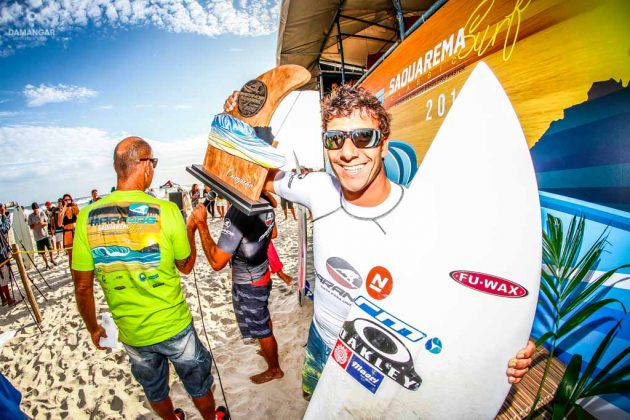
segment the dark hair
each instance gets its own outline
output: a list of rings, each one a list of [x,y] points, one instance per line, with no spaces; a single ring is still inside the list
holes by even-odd
[[[329,122],[336,118],[351,116],[356,110],[360,110],[362,114],[366,114],[378,122],[379,129],[385,138],[388,138],[390,133],[391,116],[375,96],[362,87],[354,87],[349,84],[344,84],[333,89],[329,95],[325,96],[321,102],[322,122],[323,129],[326,130]]]
[[[71,199],[72,202],[73,200],[72,196],[68,193],[67,193],[63,195],[62,200],[63,201],[65,201],[65,198],[68,197]]]
[[[114,169],[119,179],[127,179],[132,173],[134,168],[140,163],[138,160],[140,155],[144,153],[151,153],[151,147],[146,141],[138,137],[128,137],[119,142],[114,151]],[[127,147],[121,147],[122,143],[126,143],[128,142]]]
[[[32,210],[36,210],[34,209],[39,208],[39,204],[37,202],[33,202],[31,206]]]
[[[98,190],[96,189],[92,189],[91,192],[92,193],[98,192]]]

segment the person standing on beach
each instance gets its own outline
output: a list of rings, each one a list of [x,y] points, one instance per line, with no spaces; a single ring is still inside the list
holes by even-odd
[[[44,214],[45,214],[49,222],[47,227],[49,227],[47,231],[49,235],[51,242],[53,250],[56,248],[56,240],[54,232],[55,226],[54,228],[55,223],[53,221],[53,212],[55,208],[52,205],[51,201],[46,201],[45,204]]]
[[[215,210],[214,208],[217,195],[216,192],[212,191],[210,185],[205,185],[204,190],[202,195],[203,201],[202,201],[206,208],[213,218],[215,217]]]
[[[76,221],[79,213],[78,205],[74,202],[72,196],[69,194],[63,194],[63,203],[61,210],[57,216],[57,220],[59,224],[63,225],[63,242],[69,262],[69,266],[72,267],[72,250],[74,238]]]
[[[57,206],[51,208],[51,218],[50,220],[51,230],[54,236],[57,253],[58,258],[59,254],[63,247],[63,237],[64,233],[63,228],[63,224],[60,220],[59,216],[63,203],[63,198],[58,198],[57,202]]]
[[[48,225],[49,221],[45,213],[41,211],[38,203],[33,202],[31,207],[33,211],[28,217],[28,224],[33,232],[33,234],[38,252],[42,257],[46,265],[46,269],[50,269],[50,266],[46,257],[46,250],[47,248],[51,261],[51,263],[56,266],[57,264],[53,256],[53,249],[49,234]]]
[[[395,209],[403,199],[403,187],[388,180],[386,176],[383,161],[387,152],[391,118],[377,98],[363,88],[353,89],[351,85],[345,84],[333,90],[322,102],[323,145],[335,176],[325,173],[299,174],[270,169],[263,190],[275,193],[288,200],[304,205],[310,209],[316,222],[313,247],[317,279],[315,286],[314,312],[306,348],[302,376],[304,398],[310,399],[353,303],[360,290],[356,287],[344,287],[339,291],[338,282],[332,278],[326,267],[329,261],[341,260],[334,250],[339,248],[360,250],[379,239],[365,229],[337,234],[345,220],[364,220],[368,223],[394,225]],[[509,382],[518,383],[528,370],[535,347],[531,340],[526,347],[517,352],[517,357],[509,360],[507,374]],[[234,92],[223,105],[226,113],[237,107],[238,92]],[[335,224],[330,223],[331,214],[343,218]],[[369,258],[365,251],[362,258]]]
[[[193,208],[197,206],[201,197],[201,192],[200,192],[198,184],[194,183],[191,188],[190,195],[191,203],[191,207]]]
[[[285,376],[279,365],[277,342],[274,335],[268,305],[272,284],[267,253],[270,242],[277,234],[275,223],[275,213],[270,211],[250,216],[246,215],[233,206],[227,211],[219,240],[216,244],[209,233],[207,222],[207,214],[205,206],[199,205],[193,211],[193,217],[198,228],[204,253],[214,271],[219,271],[231,261],[232,283],[232,298],[236,319],[243,338],[254,338],[258,340],[261,354],[268,365],[268,369],[249,378],[255,384],[264,383]],[[266,195],[261,196],[269,201]]]
[[[215,419],[215,403],[212,391],[211,356],[199,339],[192,322],[192,316],[183,294],[179,272],[187,274],[193,269],[196,258],[194,235],[194,223],[185,224],[180,212],[174,203],[152,197],[144,192],[151,184],[158,159],[154,157],[150,145],[139,137],[128,137],[117,145],[114,152],[114,166],[117,176],[117,189],[106,197],[82,210],[79,214],[75,239],[73,268],[76,299],[78,307],[95,347],[102,350],[100,339],[107,336],[103,326],[97,322],[93,289],[95,273],[119,331],[119,336],[129,357],[132,374],[142,386],[152,408],[164,419],[182,419],[186,416],[181,408],[175,409],[169,395],[169,361],[171,362],[198,410],[204,419]]]
[[[10,266],[11,250],[8,235],[8,233],[11,228],[11,221],[10,216],[4,204],[0,202],[0,295],[2,302],[2,306],[7,305],[13,305],[16,303],[11,296],[9,288],[10,280]]]
[[[98,194],[98,190],[96,189],[92,189],[91,192],[91,198],[89,202],[89,204],[92,204],[101,199],[101,198]]]

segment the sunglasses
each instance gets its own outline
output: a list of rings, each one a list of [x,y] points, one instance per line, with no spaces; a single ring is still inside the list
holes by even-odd
[[[382,134],[378,129],[370,128],[362,128],[350,131],[332,130],[326,131],[323,135],[323,147],[329,150],[338,150],[342,148],[346,138],[350,138],[356,148],[373,148],[379,146],[383,138]]]
[[[150,161],[152,164],[153,168],[157,168],[156,167],[158,163],[158,158],[142,158],[138,160],[141,161]]]

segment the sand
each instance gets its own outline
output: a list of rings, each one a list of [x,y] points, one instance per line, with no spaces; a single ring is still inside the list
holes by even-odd
[[[158,418],[151,410],[140,386],[132,376],[127,355],[120,344],[116,350],[99,351],[93,345],[77,310],[66,256],[57,259],[59,266],[42,273],[50,289],[34,269],[28,272],[47,300],[34,289],[44,320],[40,332],[23,303],[11,308],[0,307],[0,333],[15,329],[17,334],[0,349],[0,370],[23,395],[21,407],[26,414],[35,418],[112,419],[151,419]],[[280,363],[285,373],[284,378],[260,385],[252,384],[248,377],[265,369],[266,363],[256,352],[258,348],[257,341],[241,339],[235,319],[231,302],[231,278],[228,267],[215,274],[201,252],[198,257],[195,269],[203,315],[211,348],[218,368],[233,419],[300,419],[308,403],[301,397],[301,366],[312,310],[310,300],[302,308],[298,303],[295,283],[288,287],[274,275],[270,307],[276,337],[278,341]],[[297,276],[297,223],[290,217],[285,222],[283,212],[277,212],[279,236],[274,242],[289,275]],[[195,287],[195,277],[193,273],[181,277],[186,298],[194,317],[194,323],[202,342],[206,345]],[[190,419],[201,419],[172,368],[170,381],[171,395],[176,407],[182,407]],[[100,287],[96,284],[97,315],[108,310]],[[224,403],[217,375],[214,369],[215,384],[214,395],[220,405]],[[213,237],[217,239],[221,224],[217,218],[209,223]],[[36,256],[37,266],[42,270],[43,262]]]

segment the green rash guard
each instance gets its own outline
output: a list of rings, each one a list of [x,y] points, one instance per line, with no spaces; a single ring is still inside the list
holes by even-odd
[[[191,252],[187,237],[186,227],[181,214],[174,203],[157,199],[140,191],[117,191],[83,209],[79,213],[74,241],[72,268],[78,271],[94,271],[119,330],[122,343],[138,347],[159,343],[179,333],[191,323],[192,317],[182,291],[179,273],[175,265],[175,260],[185,260]]]

